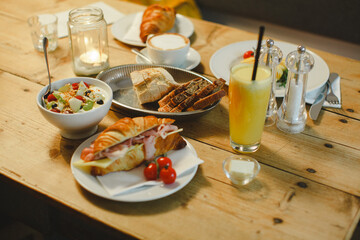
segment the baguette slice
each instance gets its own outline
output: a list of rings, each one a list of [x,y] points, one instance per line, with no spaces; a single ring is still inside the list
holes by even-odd
[[[174,108],[169,112],[181,112],[185,109],[190,108],[194,103],[212,93],[219,91],[223,86],[225,82],[226,81],[222,79],[218,79],[214,81],[213,84],[206,85],[201,89],[200,89],[194,94],[182,102],[175,108]]]
[[[193,95],[200,89],[210,84],[209,82],[205,80],[200,78],[201,79],[196,79],[191,81],[183,91],[172,97],[170,99],[167,104],[159,108],[158,111],[163,112],[169,112],[188,98]]]
[[[153,102],[161,98],[173,89],[179,85],[173,78],[170,73],[163,68],[149,68],[141,70],[131,72],[130,76],[133,83],[133,87],[138,99],[141,104]]]
[[[223,89],[221,90],[216,92],[206,97],[201,99],[194,103],[192,107],[188,108],[187,111],[192,111],[196,110],[203,109],[211,105],[226,95],[225,89],[224,91]]]
[[[170,93],[166,95],[161,99],[158,101],[159,107],[162,107],[169,103],[171,99],[172,98],[178,94],[184,91],[186,88],[191,82],[190,80],[189,82],[185,83],[171,91]],[[202,78],[198,78],[193,80],[191,81],[197,81],[201,79]]]

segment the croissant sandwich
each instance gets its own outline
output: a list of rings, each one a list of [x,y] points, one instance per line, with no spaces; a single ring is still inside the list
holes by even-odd
[[[151,5],[144,11],[140,28],[140,39],[145,43],[149,35],[152,34],[162,33],[170,30],[174,26],[176,15],[175,9],[170,7],[163,6],[156,4]]]
[[[73,163],[75,166],[95,176],[104,175],[111,172],[126,170],[130,170],[136,167],[146,160],[151,160],[158,156],[166,153],[171,150],[176,150],[184,148],[186,144],[185,140],[181,137],[179,133],[182,129],[178,129],[178,127],[172,124],[175,120],[167,118],[157,118],[153,116],[131,118],[127,117],[119,120],[114,124],[103,131],[96,139],[89,148],[84,148],[81,154],[81,160]]]

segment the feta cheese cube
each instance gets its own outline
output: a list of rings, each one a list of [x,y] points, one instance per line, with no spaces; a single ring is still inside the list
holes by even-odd
[[[71,98],[69,101],[70,108],[74,111],[72,112],[77,112],[79,111],[82,104],[82,101],[76,98]]]

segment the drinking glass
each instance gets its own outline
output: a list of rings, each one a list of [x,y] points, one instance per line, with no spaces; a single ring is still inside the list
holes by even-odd
[[[260,145],[260,141],[264,126],[269,99],[272,83],[272,69],[264,64],[259,59],[259,64],[257,69],[256,80],[252,81],[253,64],[239,63],[231,66],[230,73],[229,95],[230,101],[229,107],[230,139],[231,146],[235,151],[243,153],[248,153],[257,151]]]
[[[39,51],[43,52],[43,38],[47,36],[48,42],[49,44],[47,49],[49,52],[53,51],[57,48],[58,44],[57,28],[57,24],[58,20],[56,16],[51,14],[40,14],[42,15],[38,15],[30,17],[27,22],[31,30],[31,35],[33,44],[35,49]]]

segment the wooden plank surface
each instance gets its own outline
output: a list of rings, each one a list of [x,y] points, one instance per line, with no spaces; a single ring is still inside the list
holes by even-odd
[[[46,1],[40,0],[30,1],[14,0],[0,2],[0,38],[0,89],[4,91],[0,96],[0,105],[2,112],[0,116],[0,174],[52,199],[57,203],[134,237],[145,239],[165,239],[170,231],[176,239],[232,239],[240,236],[245,239],[349,239],[359,219],[360,213],[360,139],[359,135],[360,119],[360,62],[351,59],[312,49],[327,62],[331,72],[338,72],[342,79],[341,83],[343,104],[341,109],[328,108],[322,111],[317,121],[307,120],[306,130],[302,134],[291,135],[283,133],[274,126],[265,129],[260,150],[252,155],[261,162],[262,170],[254,182],[243,188],[233,187],[223,173],[221,167],[223,159],[233,153],[229,145],[228,122],[228,98],[224,97],[219,106],[208,114],[196,120],[177,122],[184,130],[183,135],[187,137],[205,163],[200,167],[194,179],[182,190],[161,200],[138,204],[114,202],[97,197],[82,189],[73,178],[69,165],[70,158],[81,140],[73,141],[61,138],[58,130],[42,117],[35,104],[36,93],[48,82],[43,53],[36,52],[32,45],[26,20],[31,15],[37,13],[54,13],[90,4],[87,0]],[[192,47],[202,55],[201,64],[193,70],[214,79],[208,64],[211,56],[220,48],[234,42],[257,39],[255,34],[192,18],[196,33],[191,37]],[[49,55],[50,67],[53,81],[73,76],[68,39],[59,39],[59,47]],[[129,51],[131,47],[113,38],[109,25],[110,66],[135,63],[135,55]],[[114,0],[105,0],[106,3],[126,14],[139,11],[145,7]],[[99,132],[123,116],[114,108],[100,124]],[[168,223],[169,227],[165,232],[162,223]]]
[[[1,132],[0,173],[48,196],[69,207],[81,212],[91,218],[95,218],[115,228],[140,238],[149,239],[167,239],[167,231],[172,232],[175,239],[183,239],[183,232],[192,239],[207,239],[212,236],[218,239],[230,239],[234,236],[242,236],[249,239],[282,237],[294,239],[311,239],[313,235],[320,239],[337,239],[344,236],[359,212],[359,199],[347,193],[283,171],[263,164],[261,173],[254,182],[243,188],[235,188],[224,175],[221,168],[223,158],[233,153],[208,145],[192,139],[188,139],[205,163],[201,166],[194,180],[182,190],[166,198],[156,201],[139,204],[114,202],[97,197],[83,190],[75,181],[70,171],[69,164],[72,154],[81,141],[66,140],[60,137],[57,129],[48,123],[41,115],[33,101],[41,86],[6,73],[0,73],[0,87],[9,90],[0,95],[0,106],[4,113],[0,116]],[[112,112],[100,123],[100,130],[113,123],[121,116]],[[166,221],[168,224],[167,229],[162,236],[158,235]],[[11,111],[21,105],[22,111]],[[199,219],[205,219],[206,224],[199,224]],[[17,97],[20,91],[23,98]],[[140,222],[145,228],[139,227]]]

